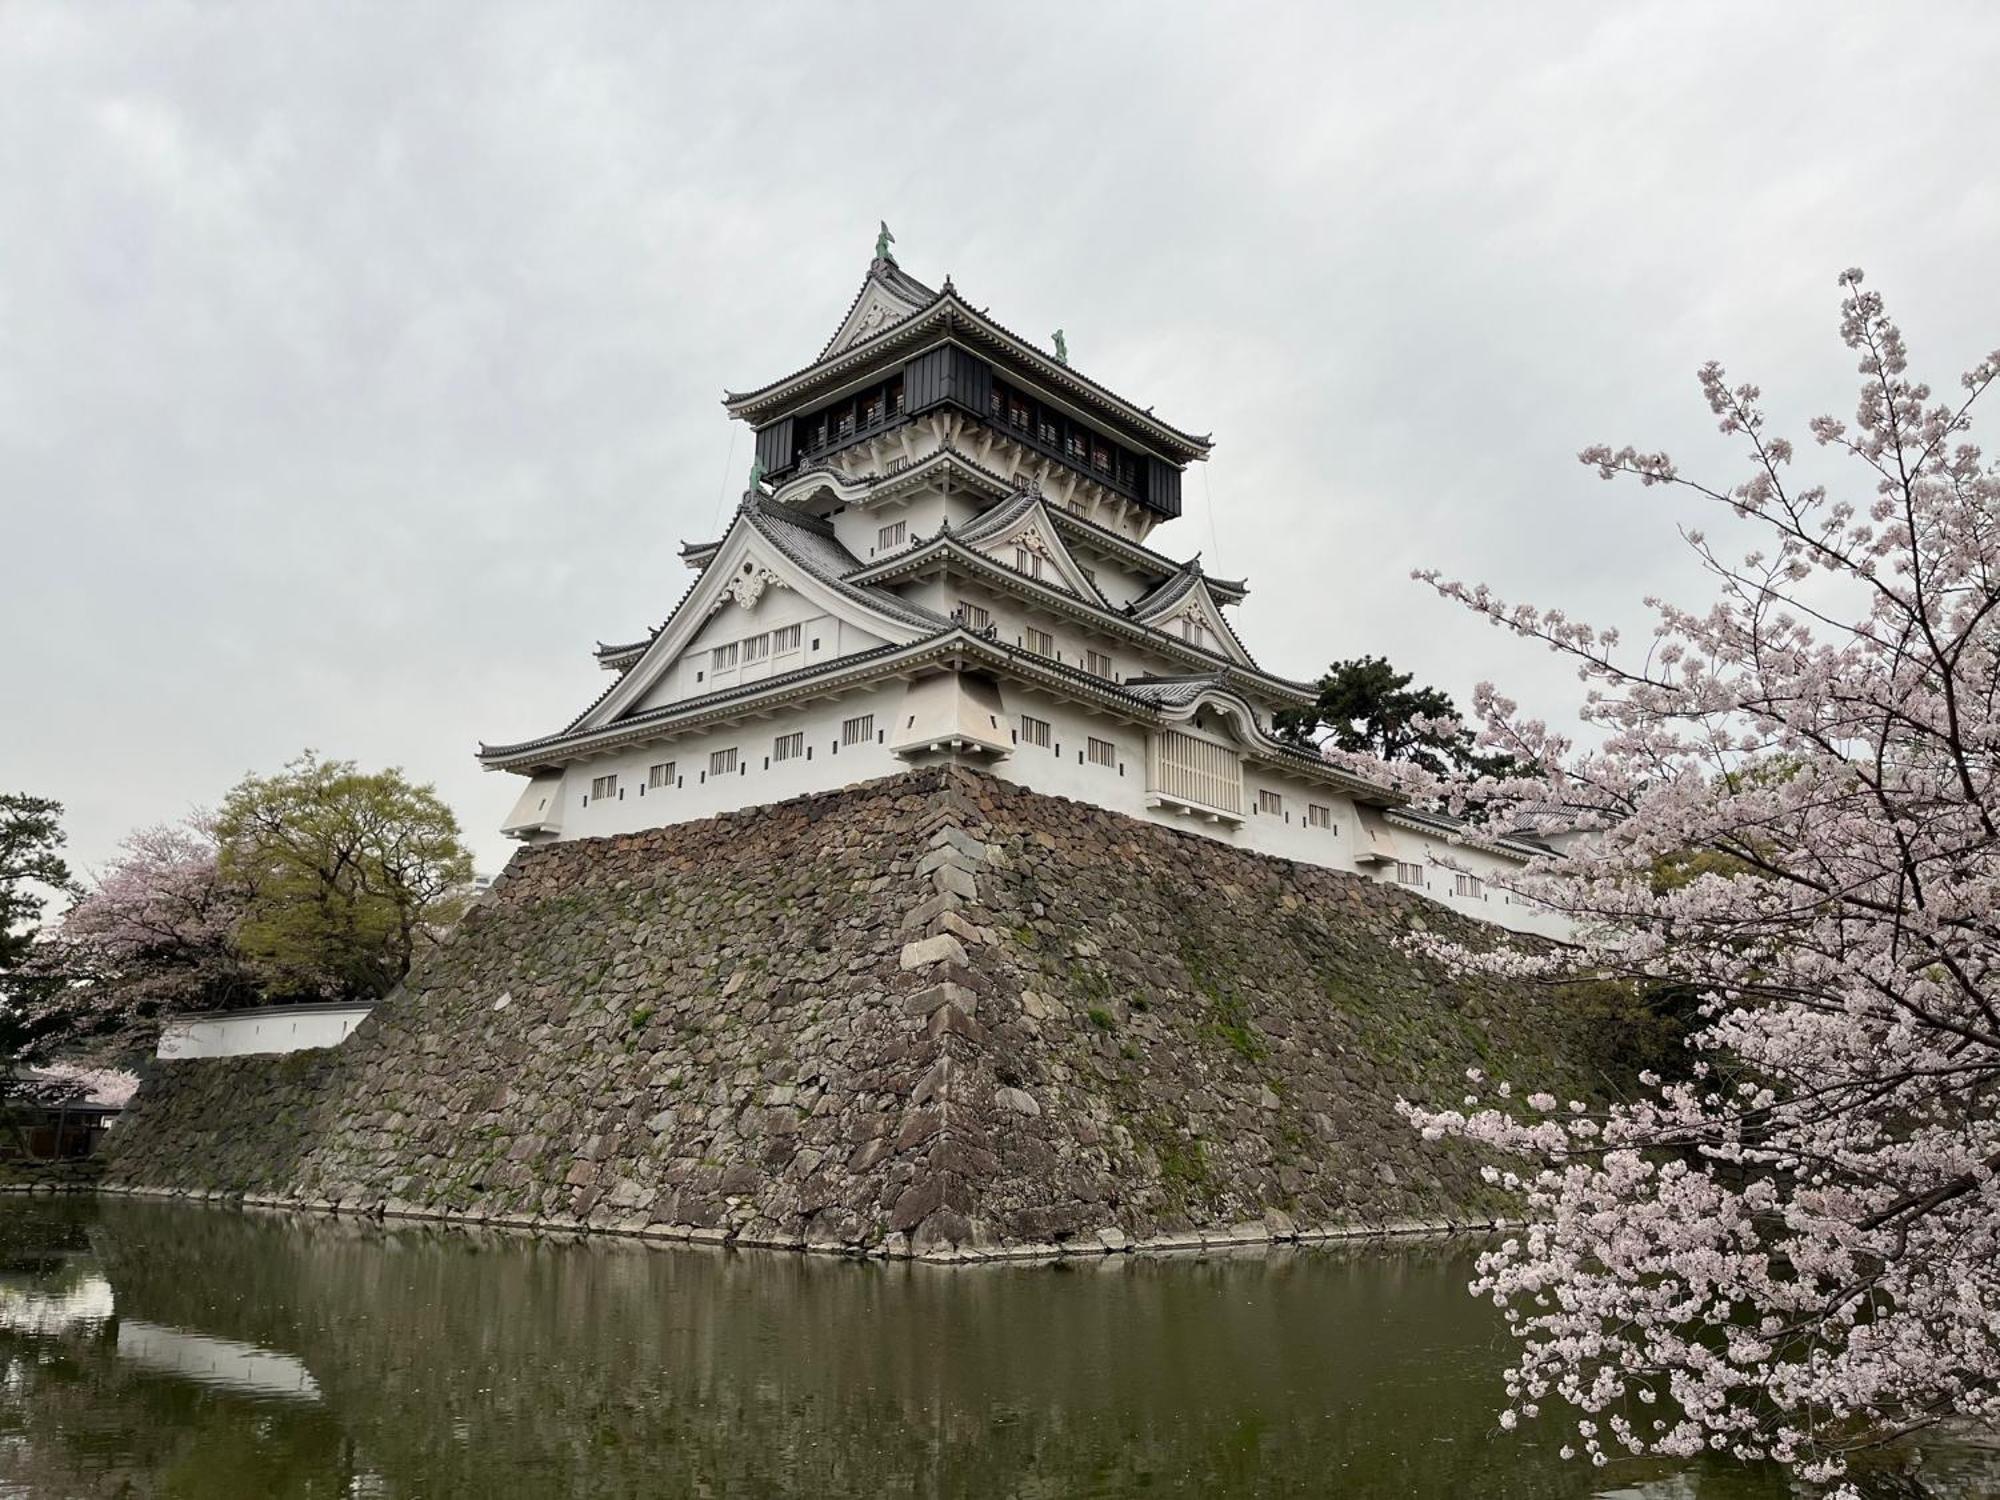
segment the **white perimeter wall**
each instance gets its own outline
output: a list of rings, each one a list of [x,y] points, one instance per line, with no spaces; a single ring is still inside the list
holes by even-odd
[[[683,822],[885,777],[910,767],[883,747],[903,706],[904,687],[894,684],[572,765],[562,785],[562,839],[608,836]],[[1371,846],[1360,819],[1380,819],[1379,810],[1360,811],[1348,797],[1304,778],[1256,766],[1246,767],[1244,822],[1234,826],[1147,806],[1145,729],[1017,685],[1002,685],[1010,731],[1017,732],[1024,712],[1051,723],[1051,747],[1016,746],[1011,757],[982,763],[996,775],[1046,794],[1064,797],[1269,854],[1395,883],[1396,865],[1363,865],[1357,856]],[[1400,826],[1388,832],[1403,862],[1424,864],[1424,884],[1410,888],[1443,905],[1507,928],[1562,938],[1568,926],[1558,915],[1498,888],[1519,866],[1510,860]],[[842,722],[872,712],[875,736],[867,745],[840,746]],[[809,756],[787,761],[771,760],[776,738],[802,732]],[[735,774],[708,776],[711,752],[731,747],[739,751]],[[1087,739],[1107,740],[1117,748],[1117,765],[1103,767],[1088,760]],[[674,766],[675,785],[658,790],[647,786],[649,767],[669,762]],[[1453,875],[1462,870],[1487,882],[1481,896],[1457,895]],[[594,777],[616,774],[618,791],[608,799],[589,795]],[[1258,791],[1276,792],[1281,802],[1277,813],[1258,811]],[[1310,805],[1327,806],[1332,827],[1311,826]]]
[[[369,1005],[345,1006],[278,1007],[183,1018],[166,1023],[155,1054],[164,1060],[283,1053],[339,1045],[371,1010]]]

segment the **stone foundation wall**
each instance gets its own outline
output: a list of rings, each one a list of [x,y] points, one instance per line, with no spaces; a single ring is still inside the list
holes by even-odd
[[[530,1224],[574,1225],[742,1243],[944,1257],[1487,1222],[1498,1207],[1465,1152],[1423,1143],[1395,1113],[1397,1098],[1456,1098],[1468,1065],[1579,1097],[1598,1095],[1621,1034],[1596,997],[1534,995],[1438,972],[1398,945],[1414,925],[1498,936],[1391,886],[1258,855],[943,767],[670,829],[524,850],[449,944],[335,1051],[161,1064],[107,1144],[110,1180],[127,1188]]]

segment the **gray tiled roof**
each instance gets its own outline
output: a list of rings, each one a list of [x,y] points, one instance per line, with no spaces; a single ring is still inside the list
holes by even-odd
[[[861,569],[864,564],[839,542],[830,523],[780,505],[762,496],[746,505],[745,517],[756,530],[787,556],[823,582],[875,610],[913,624],[936,628],[948,627],[952,622],[948,618],[903,598],[886,588],[846,583],[846,576]]]
[[[1161,707],[1181,707],[1194,701],[1204,691],[1224,685],[1220,674],[1200,674],[1181,677],[1128,677],[1122,685],[1130,695]]]
[[[948,279],[925,307],[838,354],[824,353],[800,369],[752,390],[724,392],[724,405],[735,416],[753,418],[758,407],[789,391],[788,399],[888,350],[898,350],[927,336],[944,321],[967,340],[1005,350],[1044,383],[1073,398],[1078,397],[1097,405],[1146,439],[1155,450],[1178,451],[1180,463],[1205,456],[1213,446],[1211,435],[1193,435],[1169,424],[1036,347],[1034,343],[967,303]]]
[[[1003,530],[1029,511],[1041,497],[1031,490],[1023,489],[1008,499],[988,509],[954,532],[960,541],[969,543],[978,541]]]
[[[875,260],[871,265],[854,297],[818,355],[818,360],[826,359],[840,333],[861,303],[871,285],[878,282],[903,301],[915,304],[915,310],[920,310],[937,299],[938,292],[902,270],[893,260]]]
[[[1127,609],[1135,618],[1146,621],[1177,603],[1206,580],[1198,557],[1189,560],[1178,573],[1129,605]],[[1211,602],[1215,604],[1217,617],[1246,660],[1255,668],[1256,660],[1210,593]]]
[[[1538,840],[1512,831],[1495,831],[1442,812],[1405,805],[1395,808],[1390,815],[1393,820],[1420,828],[1463,839],[1469,843],[1503,849],[1518,854],[1548,854],[1553,852]]]

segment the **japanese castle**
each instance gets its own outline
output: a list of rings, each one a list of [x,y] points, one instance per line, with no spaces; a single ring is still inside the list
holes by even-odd
[[[756,432],[751,486],[722,537],[682,547],[695,581],[660,625],[644,638],[596,649],[611,683],[560,732],[480,750],[482,765],[528,778],[503,832],[533,842],[622,834],[852,784],[943,761],[971,764],[1032,789],[1239,844],[1255,851],[1408,885],[1449,906],[1511,928],[1561,935],[1556,915],[1488,883],[1547,850],[1525,840],[1479,835],[1273,737],[1273,713],[1315,703],[1315,687],[1262,669],[1229,620],[1247,588],[1148,546],[1154,528],[1181,515],[1183,470],[1213,446],[1073,369],[1059,331],[1052,353],[994,321],[946,282],[934,290],[898,267],[886,226],[860,288],[829,343],[805,368],[723,402]]]

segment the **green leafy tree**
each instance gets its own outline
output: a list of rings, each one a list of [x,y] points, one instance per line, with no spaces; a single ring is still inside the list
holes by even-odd
[[[1463,725],[1450,696],[1431,686],[1412,686],[1413,674],[1398,671],[1383,657],[1369,656],[1333,663],[1318,682],[1318,700],[1313,707],[1279,713],[1274,727],[1285,738],[1304,749],[1327,747],[1389,761],[1411,762],[1438,776],[1467,771],[1496,776],[1517,774],[1509,757],[1479,755],[1472,732]]]
[[[215,822],[222,876],[247,893],[235,940],[276,996],[369,1000],[386,994],[406,976],[419,953],[455,921],[463,910],[472,875],[471,857],[461,841],[457,819],[429,785],[413,785],[398,768],[365,774],[351,761],[324,760],[310,751],[273,776],[250,776],[228,795]]]
[[[23,794],[0,794],[0,977],[17,971],[31,950],[49,894],[60,894],[71,889],[71,874],[61,852],[65,840],[61,827],[62,805],[52,800]]]
[[[42,916],[50,897],[72,890],[71,874],[63,855],[62,806],[53,800],[20,793],[0,794],[0,1114],[22,1155],[27,1152],[8,1107],[11,1099],[34,1093],[21,1074],[22,1065],[39,1058],[62,1040],[63,1016],[48,1003],[58,986],[33,965]]]

